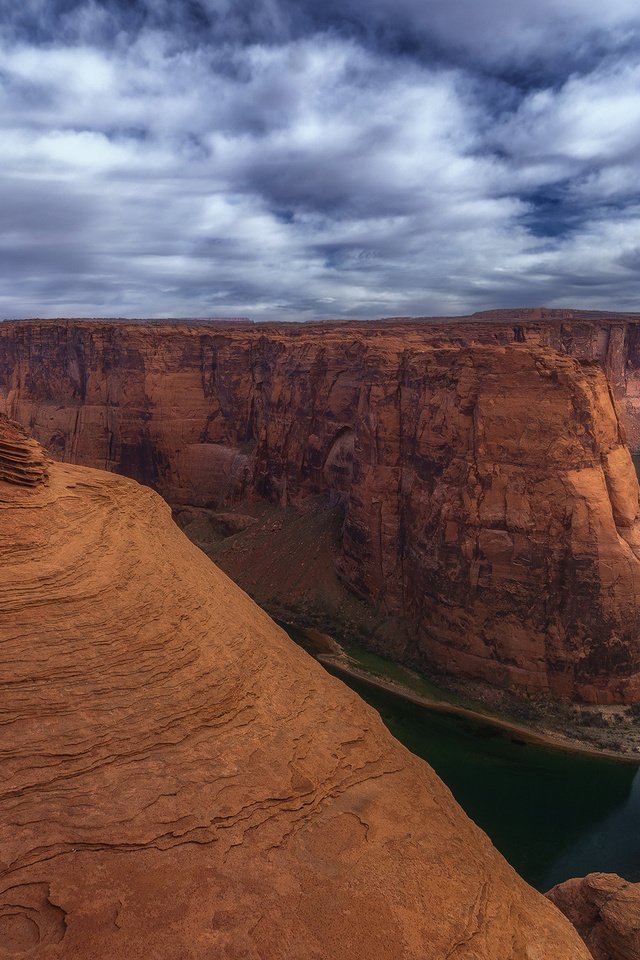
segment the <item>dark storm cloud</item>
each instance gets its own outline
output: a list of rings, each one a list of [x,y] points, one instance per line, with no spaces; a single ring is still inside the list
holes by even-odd
[[[638,39],[637,10],[633,0],[618,0],[606,5],[594,0],[544,0],[516,3],[511,0],[455,0],[397,0],[392,4],[386,0],[286,0],[181,0],[105,0],[96,3],[83,0],[32,0],[23,5],[7,0],[0,5],[4,24],[17,36],[42,42],[61,39],[108,43],[155,29],[167,33],[175,46],[198,44],[282,44],[323,31],[388,53],[467,64],[470,60],[513,72],[513,76],[539,76],[546,66],[554,74],[631,47]],[[560,64],[554,63],[561,52]]]
[[[0,316],[75,314],[313,316],[456,312],[503,305],[537,303],[635,308],[639,299],[640,16],[629,0],[603,4],[587,0],[541,0],[516,4],[507,0],[379,0],[231,2],[30,0],[21,5],[0,0],[0,111],[2,115],[0,198]]]

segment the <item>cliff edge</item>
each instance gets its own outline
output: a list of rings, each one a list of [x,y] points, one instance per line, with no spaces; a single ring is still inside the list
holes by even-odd
[[[91,469],[51,463],[47,475],[0,478],[0,955],[53,960],[245,958],[249,960],[368,960],[372,957],[408,960],[588,960],[589,954],[570,925],[549,902],[526,886],[464,814],[430,768],[395,742],[374,712],[303,652],[178,530],[160,496],[130,480]],[[20,435],[1,421],[0,450],[21,448]],[[28,445],[34,463],[39,458],[37,446]]]

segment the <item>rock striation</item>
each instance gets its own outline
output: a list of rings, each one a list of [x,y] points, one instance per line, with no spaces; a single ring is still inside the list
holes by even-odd
[[[572,922],[589,948],[595,960],[640,960],[640,884],[630,883],[615,875],[595,873],[580,879],[569,880],[553,888],[547,896]]]
[[[243,504],[261,501],[313,510],[318,498],[344,514],[332,561],[343,584],[373,610],[384,629],[375,643],[404,661],[518,690],[603,703],[640,700],[640,531],[637,481],[616,406],[613,372],[632,340],[633,318],[577,318],[566,311],[556,315],[493,316],[452,324],[399,320],[367,324],[288,325],[111,323],[95,321],[16,322],[0,324],[0,409],[29,428],[51,453],[66,461],[102,467],[142,480],[162,493],[175,508],[211,509],[224,517]],[[402,624],[402,643],[393,642],[391,624]]]
[[[0,422],[0,482],[7,482],[27,486],[36,486],[44,481],[48,475],[47,458],[39,444],[27,436],[19,425],[2,418]]]
[[[0,956],[15,958],[202,960],[348,960],[589,960],[588,952],[560,911],[521,880],[462,811],[431,769],[394,741],[374,712],[301,650],[178,530],[160,496],[130,480],[88,468],[52,463],[47,482],[0,482]],[[3,423],[0,436],[16,435]]]

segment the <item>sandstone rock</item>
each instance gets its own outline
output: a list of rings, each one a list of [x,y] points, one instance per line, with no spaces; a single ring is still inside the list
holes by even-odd
[[[403,643],[389,648],[408,661],[514,689],[604,703],[640,700],[640,532],[637,482],[604,367],[611,373],[630,337],[631,321],[578,319],[566,311],[532,318],[522,310],[508,324],[493,316],[448,326],[400,320],[374,324],[202,326],[68,321],[0,324],[0,408],[30,428],[47,449],[68,461],[105,467],[154,485],[176,509],[199,507],[223,515],[239,504],[262,497],[280,505],[311,503],[317,496],[344,510],[344,524],[334,559],[342,581],[386,623],[402,623]]]
[[[26,486],[36,486],[45,481],[48,473],[47,464],[47,458],[39,444],[27,436],[19,425],[2,418],[0,422],[0,481],[8,482]]]
[[[564,916],[520,879],[464,814],[430,768],[395,742],[374,712],[303,652],[178,530],[160,496],[132,481],[88,468],[51,464],[47,483],[0,483],[0,955],[47,960],[124,960],[139,956],[156,960],[371,960],[588,960],[588,953]]]
[[[616,875],[593,873],[581,879],[572,879],[553,888],[546,896],[563,912],[574,925],[592,953],[594,960],[640,960],[640,884],[629,883]]]

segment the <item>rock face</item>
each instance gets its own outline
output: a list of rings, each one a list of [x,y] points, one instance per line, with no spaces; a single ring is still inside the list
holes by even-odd
[[[629,883],[615,875],[595,873],[580,879],[572,879],[553,888],[546,896],[571,920],[592,953],[594,960],[640,960],[640,884]]]
[[[18,425],[3,418],[0,427],[0,482],[6,482],[26,486],[36,486],[45,480],[47,476],[47,459],[40,445],[29,437]]]
[[[569,923],[549,902],[526,886],[462,812],[432,770],[393,740],[374,712],[302,651],[177,529],[162,498],[130,480],[82,467],[54,464],[38,483],[0,481],[0,956],[82,960],[152,957],[161,960],[325,960],[396,960],[588,960],[589,955]],[[15,444],[15,432],[0,422],[1,444]]]
[[[447,326],[413,322],[289,326],[132,324],[75,321],[0,324],[0,407],[27,427],[56,457],[128,474],[155,487],[176,507],[208,507],[225,513],[235,505],[262,498],[282,506],[308,504],[319,497],[345,511],[334,563],[343,582],[386,622],[403,622],[406,640],[393,654],[410,662],[512,688],[604,703],[640,700],[640,534],[637,481],[602,360],[618,357],[618,321],[518,317],[507,325],[496,318]]]

